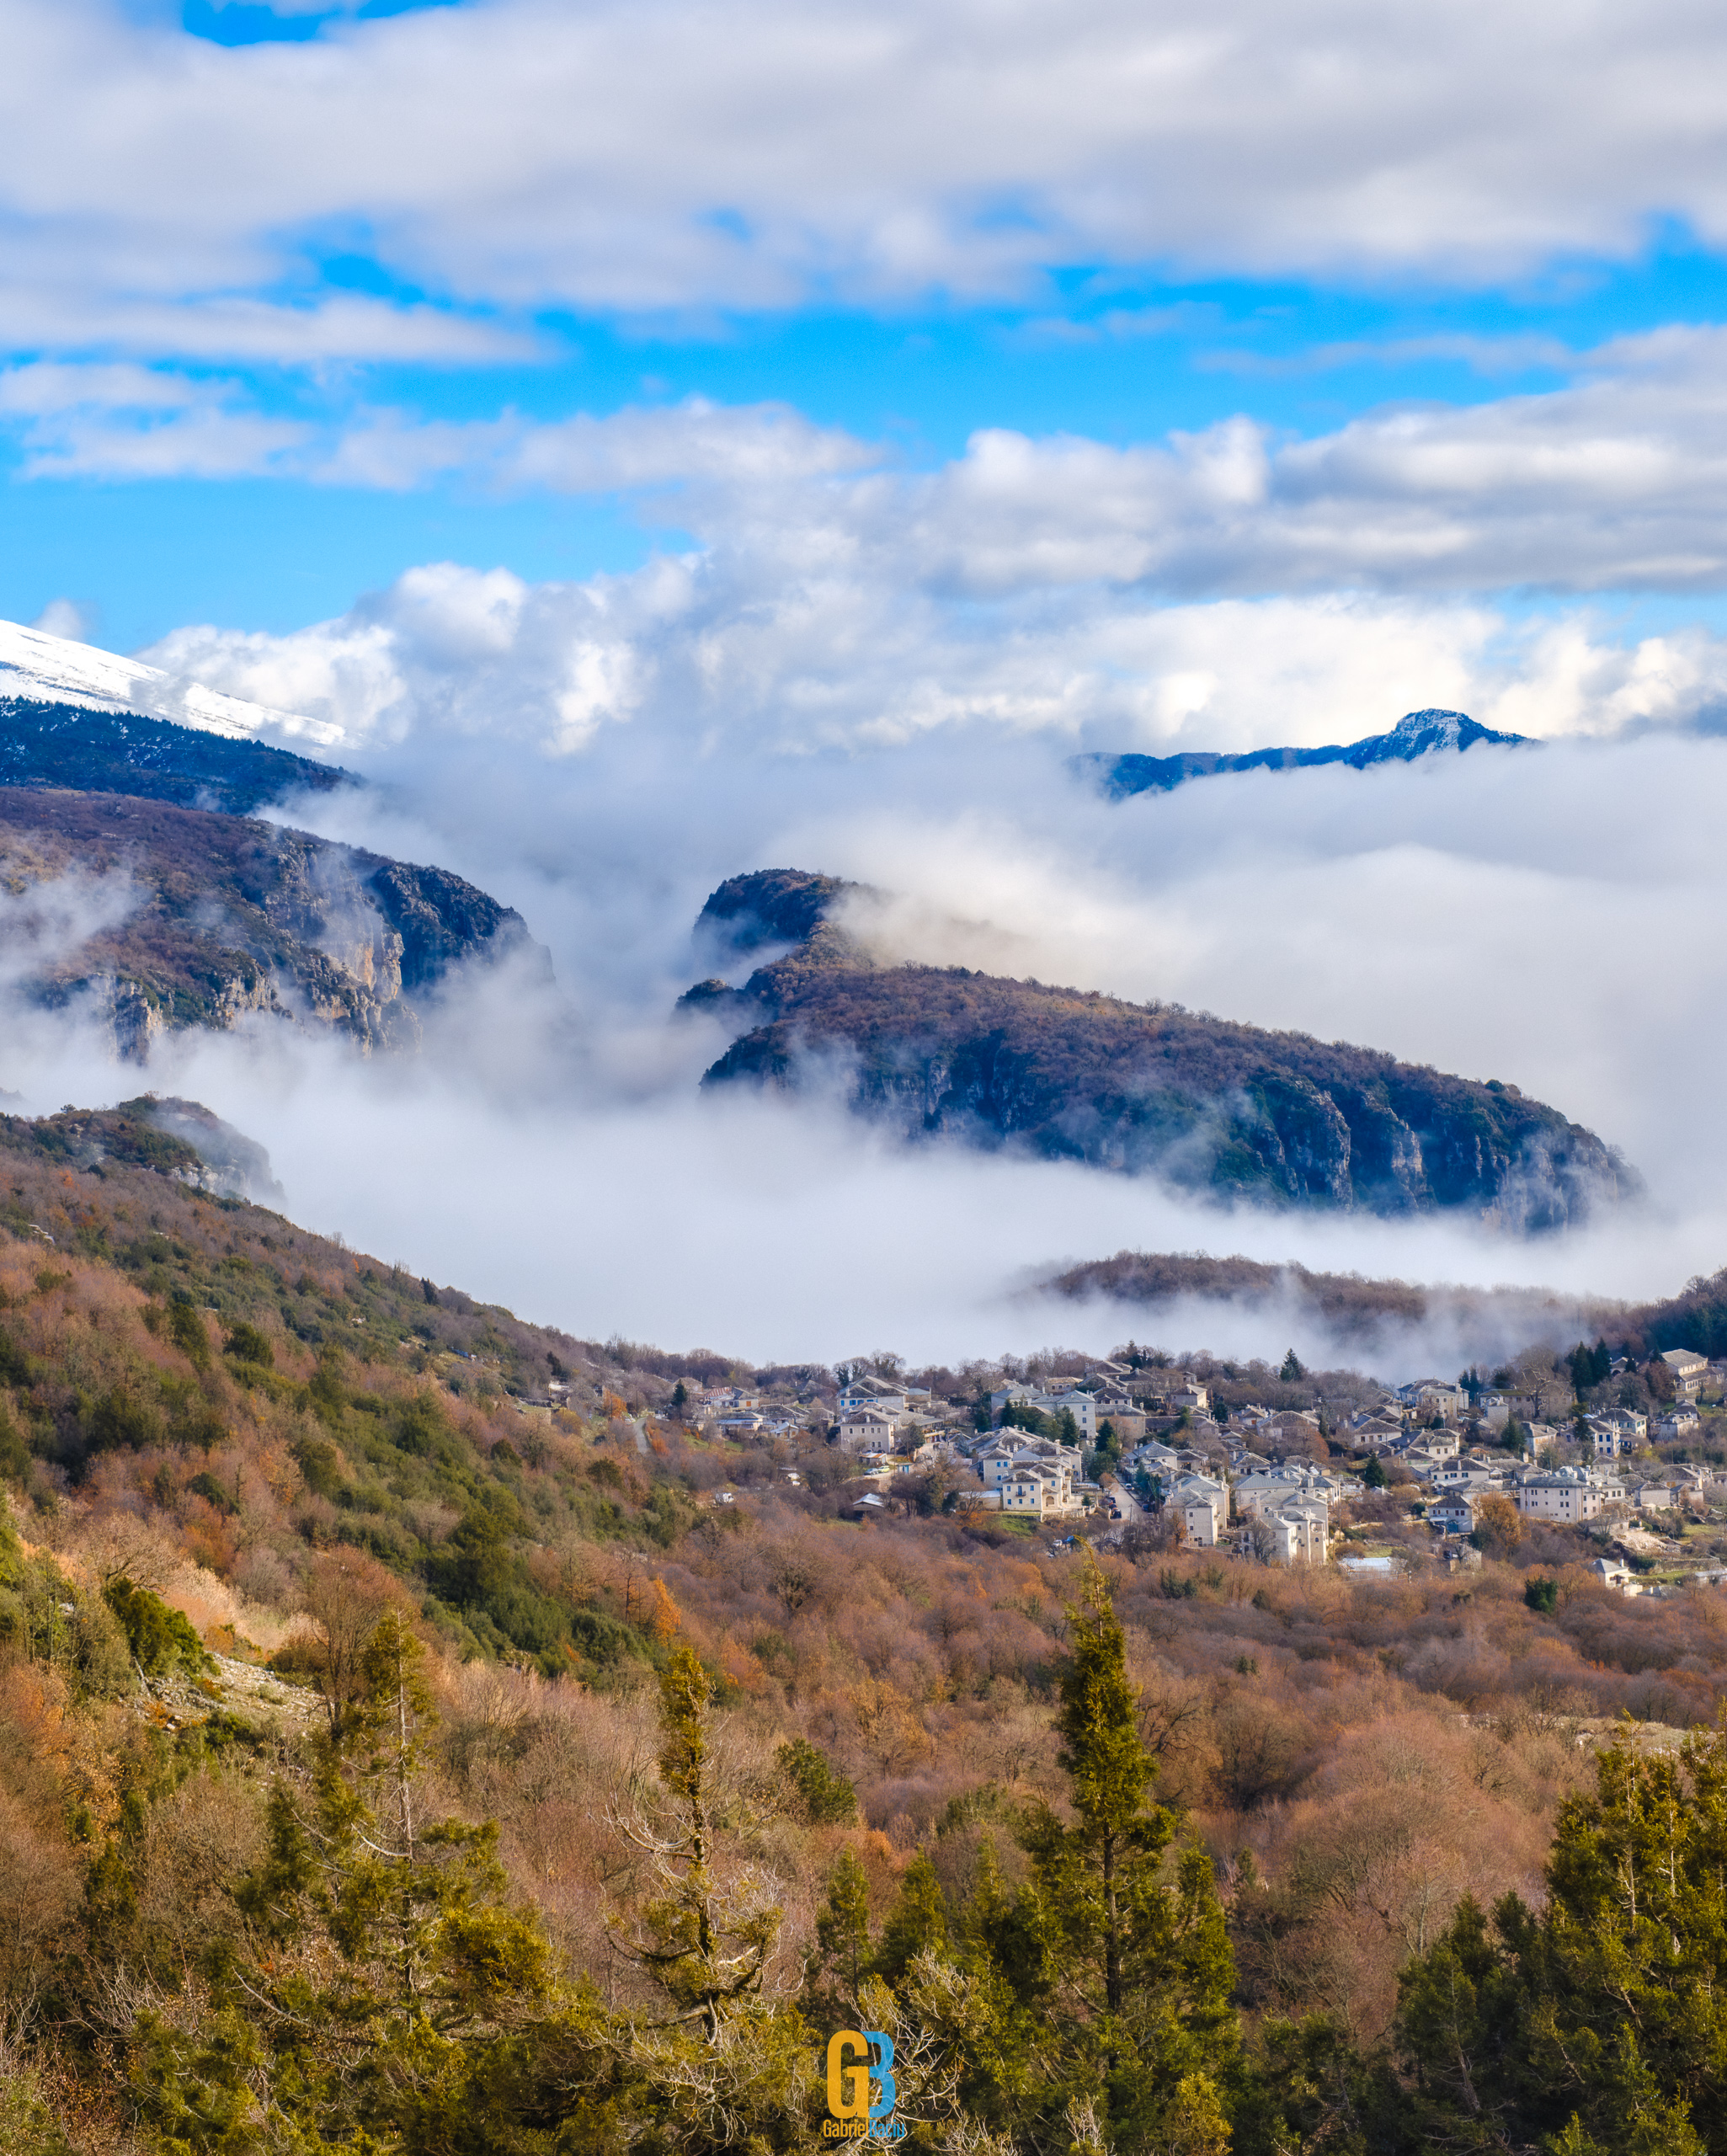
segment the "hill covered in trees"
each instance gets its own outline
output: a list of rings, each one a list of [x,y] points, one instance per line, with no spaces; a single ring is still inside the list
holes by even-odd
[[[420,1037],[415,999],[434,990],[452,967],[532,948],[520,916],[448,870],[407,864],[275,825],[126,794],[0,787],[0,888],[18,894],[75,878],[82,903],[106,921],[24,983],[25,991],[51,1007],[81,1000],[104,1016],[124,1057],[147,1061],[151,1040],[164,1031],[195,1026],[227,1027],[252,1011],[334,1028],[370,1049],[413,1047]],[[110,907],[89,885],[101,877],[116,879],[116,902]]]
[[[254,741],[243,740],[136,712],[0,694],[0,785],[125,793],[243,815],[296,792],[324,792],[355,782],[340,769]]]
[[[1261,1029],[1169,1006],[1141,1006],[1097,994],[922,964],[880,964],[827,916],[846,887],[797,871],[734,878],[713,896],[702,919],[755,924],[767,941],[801,935],[795,949],[756,970],[741,990],[714,979],[689,991],[683,1006],[719,1016],[741,1036],[705,1075],[706,1085],[746,1082],[788,1088],[840,1075],[855,1107],[916,1137],[946,1137],[1129,1172],[1154,1171],[1181,1188],[1230,1200],[1405,1214],[1458,1208],[1530,1232],[1574,1224],[1638,1189],[1634,1171],[1596,1135],[1508,1085],[1453,1077],[1367,1049]]]
[[[1726,1951],[1711,1889],[1726,1761],[1708,1732],[1727,1692],[1727,1640],[1711,1590],[1628,1603],[1592,1577],[1577,1533],[1532,1525],[1461,1583],[1425,1561],[1391,1492],[1359,1499],[1366,1532],[1406,1536],[1405,1569],[1381,1578],[1267,1569],[1142,1530],[1095,1557],[961,1512],[850,1521],[819,1431],[718,1443],[679,1418],[680,1382],[766,1373],[544,1328],[200,1186],[200,1155],[131,1106],[0,1127],[0,2146],[21,2156],[193,2156],[360,2147],[384,2156],[608,2156],[621,2151],[787,2151],[821,2138],[835,2032],[877,2031],[894,2045],[894,2121],[939,2156],[1042,2156],[1052,2148],[1211,2156],[1538,2147],[1689,2152],[1727,2147],[1714,2066]],[[955,1400],[988,1381],[981,1371],[923,1374]],[[813,1425],[834,1374],[806,1371]]]
[[[1634,1331],[1641,1345],[1648,1321],[1619,1300],[1532,1289],[1436,1285],[1312,1271],[1297,1262],[1271,1264],[1239,1257],[1121,1251],[1110,1258],[1070,1266],[1048,1278],[1047,1289],[1079,1302],[1100,1298],[1134,1310],[1143,1321],[1158,1323],[1159,1314],[1190,1299],[1258,1308],[1271,1305],[1324,1327],[1333,1337],[1370,1352],[1388,1324],[1414,1328],[1442,1319],[1459,1335],[1565,1342],[1611,1330],[1616,1340]],[[1661,1339],[1659,1347],[1690,1343]]]
[[[1467,1341],[1472,1330],[1499,1339],[1514,1334],[1532,1343],[1605,1334],[1641,1357],[1681,1348],[1713,1358],[1727,1356],[1727,1270],[1694,1278],[1676,1295],[1640,1304],[1534,1288],[1479,1289],[1314,1272],[1297,1263],[1269,1264],[1242,1257],[1121,1251],[1111,1257],[1065,1267],[1042,1283],[1047,1289],[1079,1302],[1097,1298],[1120,1304],[1142,1321],[1158,1322],[1159,1313],[1189,1300],[1279,1305],[1323,1325],[1335,1339],[1371,1347],[1387,1322],[1414,1327],[1442,1319]]]

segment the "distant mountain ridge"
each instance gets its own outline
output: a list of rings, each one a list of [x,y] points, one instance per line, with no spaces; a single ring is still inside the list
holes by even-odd
[[[1138,1006],[1097,994],[936,966],[879,963],[829,915],[852,885],[798,871],[776,870],[729,879],[703,908],[702,926],[744,951],[792,941],[793,948],[755,971],[740,990],[716,978],[690,989],[680,1008],[718,1018],[738,1036],[704,1075],[705,1086],[744,1082],[791,1091],[840,1087],[852,1107],[915,1137],[940,1137],[1131,1173],[1154,1171],[1178,1187],[1222,1199],[1400,1215],[1459,1209],[1521,1232],[1573,1225],[1641,1187],[1634,1171],[1596,1135],[1509,1085],[1448,1076],[1373,1050],[1261,1029],[1170,1006]]]
[[[1459,712],[1430,707],[1407,714],[1389,732],[1352,743],[1309,748],[1270,748],[1237,754],[1191,751],[1164,757],[1133,753],[1096,752],[1074,756],[1070,767],[1095,780],[1111,799],[1119,800],[1148,791],[1168,791],[1191,778],[1259,770],[1287,770],[1341,764],[1358,771],[1389,761],[1410,761],[1430,754],[1465,751],[1476,745],[1532,746],[1529,737],[1495,731]]]
[[[1601,1295],[1568,1294],[1542,1287],[1475,1287],[1313,1271],[1298,1262],[1267,1263],[1243,1257],[1123,1250],[1111,1257],[1067,1267],[1037,1283],[1037,1290],[1079,1302],[1119,1303],[1140,1313],[1141,1321],[1165,1326],[1173,1315],[1205,1306],[1279,1311],[1327,1332],[1336,1343],[1373,1353],[1389,1331],[1441,1322],[1460,1339],[1476,1342],[1480,1356],[1498,1358],[1507,1339],[1566,1347],[1580,1337],[1625,1337],[1628,1305]]]
[[[422,1006],[455,967],[535,948],[519,915],[449,870],[402,862],[251,818],[260,806],[358,782],[348,772],[253,738],[264,724],[322,740],[337,730],[171,681],[159,669],[0,622],[0,889],[16,895],[69,875],[130,877],[137,904],[20,983],[26,994],[49,1007],[77,1005],[103,1020],[121,1058],[142,1063],[162,1033],[197,1026],[226,1030],[255,1013],[344,1033],[367,1050],[417,1047]]]
[[[1602,1337],[1640,1356],[1678,1348],[1714,1358],[1727,1353],[1727,1269],[1693,1278],[1672,1296],[1639,1305],[1591,1293],[1533,1287],[1438,1284],[1311,1271],[1297,1262],[1270,1264],[1242,1257],[1122,1250],[1110,1258],[1069,1266],[1035,1284],[1034,1293],[1055,1294],[1076,1301],[1105,1300],[1137,1310],[1149,1321],[1163,1324],[1171,1313],[1207,1304],[1271,1306],[1325,1327],[1337,1342],[1374,1347],[1387,1328],[1443,1323],[1464,1343],[1475,1339],[1481,1354],[1500,1359],[1509,1337],[1522,1346],[1545,1344],[1561,1349],[1575,1341]]]

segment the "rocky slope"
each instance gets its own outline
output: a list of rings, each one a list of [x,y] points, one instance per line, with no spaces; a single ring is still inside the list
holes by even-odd
[[[273,1177],[266,1150],[197,1102],[147,1094],[108,1110],[86,1111],[69,1107],[56,1116],[34,1120],[0,1116],[0,1144],[24,1140],[36,1154],[73,1169],[106,1178],[115,1169],[137,1168],[163,1175],[214,1197],[280,1204],[285,1194]]]
[[[1139,754],[1093,753],[1072,759],[1074,770],[1093,778],[1111,798],[1117,800],[1147,791],[1168,791],[1191,778],[1263,769],[1283,770],[1341,764],[1357,771],[1389,761],[1410,761],[1426,755],[1463,752],[1476,745],[1532,746],[1527,737],[1493,731],[1460,712],[1430,708],[1406,714],[1390,732],[1351,743],[1310,748],[1271,748],[1239,754],[1195,751],[1161,758]]]
[[[932,966],[877,964],[825,915],[846,887],[794,871],[733,879],[710,899],[699,926],[710,935],[741,923],[759,945],[809,915],[814,923],[792,952],[758,969],[741,990],[712,979],[689,991],[681,1007],[719,1016],[739,1037],[705,1075],[705,1085],[749,1082],[797,1089],[818,1071],[824,1085],[840,1078],[855,1107],[917,1136],[944,1136],[1127,1172],[1154,1171],[1181,1188],[1225,1198],[1395,1214],[1462,1209],[1522,1232],[1570,1225],[1637,1188],[1635,1175],[1599,1138],[1511,1086],[1446,1075],[1367,1049],[1255,1028],[1170,1006],[1140,1006],[1097,994]]]
[[[449,871],[412,865],[262,822],[120,794],[0,787],[0,893],[45,893],[64,878],[96,926],[64,943],[24,980],[24,991],[51,1007],[77,1004],[101,1016],[123,1058],[147,1061],[151,1042],[168,1030],[197,1025],[224,1028],[255,1012],[341,1033],[370,1049],[415,1047],[421,1034],[418,1007],[457,965],[533,949],[520,916]]]

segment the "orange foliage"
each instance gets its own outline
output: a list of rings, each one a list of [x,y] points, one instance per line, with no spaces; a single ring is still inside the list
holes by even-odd
[[[682,1614],[662,1577],[653,1581],[653,1601],[649,1618],[649,1625],[654,1637],[661,1645],[669,1645],[682,1627]]]

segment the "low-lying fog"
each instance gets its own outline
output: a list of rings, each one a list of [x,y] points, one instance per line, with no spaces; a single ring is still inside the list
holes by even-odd
[[[829,1358],[889,1347],[919,1362],[1066,1343],[1102,1350],[1131,1333],[1226,1353],[1338,1358],[1295,1310],[1188,1307],[1159,1318],[1026,1296],[1035,1276],[1121,1248],[1197,1249],[1426,1281],[1547,1283],[1564,1292],[1644,1298],[1727,1262],[1727,1123],[1716,1105],[1727,978],[1726,742],[1682,733],[1470,754],[1410,766],[1235,776],[1111,806],[1067,774],[1063,744],[963,729],[913,744],[804,755],[720,748],[666,728],[615,728],[573,756],[430,724],[391,744],[341,752],[373,789],[296,805],[287,820],[462,873],[520,910],[555,961],[555,992],[512,974],[466,984],[434,1023],[417,1062],[371,1061],[277,1027],[243,1037],[180,1036],[143,1073],[107,1062],[86,1032],[12,1003],[0,1077],[35,1112],[155,1089],[197,1097],[267,1145],[296,1220],[578,1333],[716,1347],[754,1358]],[[690,927],[706,892],[728,874],[767,865],[824,869],[882,889],[853,918],[887,949],[1361,1042],[1468,1076],[1512,1081],[1618,1145],[1649,1181],[1648,1206],[1574,1235],[1524,1245],[1447,1222],[1209,1212],[1146,1181],[942,1147],[899,1148],[822,1102],[699,1097],[696,1082],[722,1037],[668,1014],[712,956],[692,949]],[[1386,1375],[1494,1352],[1442,1326],[1378,1344]],[[67,938],[114,894],[87,889],[77,905],[33,911],[36,948]]]

